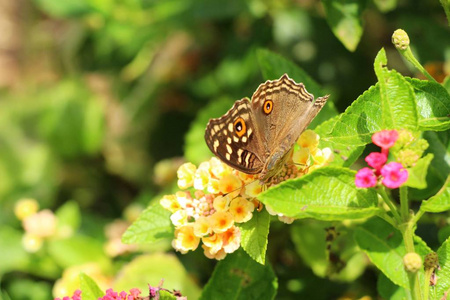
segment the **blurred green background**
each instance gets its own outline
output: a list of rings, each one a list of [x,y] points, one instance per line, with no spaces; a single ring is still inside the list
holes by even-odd
[[[50,299],[55,282],[67,268],[93,261],[100,262],[103,276],[119,281],[114,275],[138,254],[108,255],[103,247],[110,238],[103,228],[114,221],[129,224],[143,208],[159,195],[173,191],[176,167],[185,159],[197,163],[210,156],[203,142],[203,131],[209,118],[222,115],[236,99],[250,96],[263,80],[256,55],[258,49],[268,49],[296,63],[329,92],[337,110],[341,112],[376,80],[373,70],[373,59],[381,47],[386,47],[390,65],[405,75],[415,75],[391,44],[391,33],[398,28],[404,28],[410,36],[412,48],[418,58],[437,79],[441,81],[450,68],[450,33],[444,10],[438,1],[388,0],[332,1],[300,0],[296,1],[242,0],[217,1],[209,0],[0,0],[0,299]],[[57,212],[59,232],[64,224],[70,233],[49,240],[36,251],[25,251],[22,240],[24,231],[14,212],[15,203],[21,198],[34,198],[41,208]],[[314,276],[309,269],[291,271],[288,266],[299,259],[287,239],[278,249],[284,259],[272,261],[280,283],[279,299],[287,299],[320,285],[325,292],[345,295],[349,284],[329,282]],[[177,255],[187,272],[180,281],[188,280],[194,299],[210,275],[216,262],[206,260],[198,250],[187,257]],[[354,15],[349,26],[355,30],[349,38],[337,38],[330,26],[332,20],[326,18],[326,7],[347,4]],[[152,265],[159,260],[162,269],[173,263],[173,255],[158,259],[171,249],[169,240],[142,250],[150,257],[139,257]],[[353,287],[354,295],[375,293],[374,275],[369,270]],[[296,277],[310,278],[306,281],[291,281]]]

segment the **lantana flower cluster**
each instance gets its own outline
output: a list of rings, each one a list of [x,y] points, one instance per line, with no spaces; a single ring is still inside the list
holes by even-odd
[[[356,173],[355,182],[356,186],[360,188],[367,188],[376,186],[380,180],[383,185],[392,189],[397,188],[407,181],[408,177],[408,172],[400,162],[391,162],[387,163],[389,153],[389,149],[393,147],[399,137],[398,131],[394,130],[384,130],[373,134],[372,139],[373,143],[381,148],[381,152],[372,152],[364,159],[371,168],[367,167],[361,169]]]
[[[197,167],[191,163],[182,164],[177,172],[178,180],[178,187],[182,190],[173,195],[166,195],[160,200],[160,204],[172,213],[170,218],[175,228],[175,239],[171,242],[174,249],[184,254],[191,250],[197,249],[201,242],[206,257],[219,260],[223,259],[227,254],[235,251],[240,247],[241,237],[241,231],[238,225],[249,221],[256,212],[255,208],[262,209],[262,205],[257,199],[258,194],[265,188],[290,178],[296,178],[328,163],[333,157],[331,148],[318,149],[319,136],[311,130],[306,130],[299,138],[293,152],[284,169],[268,182],[262,184],[258,178],[258,174],[252,175],[242,173],[230,167],[214,157],[207,161],[202,163]],[[281,221],[289,223],[294,220],[278,213],[266,206],[269,213],[278,216]]]
[[[143,299],[140,296],[141,292],[140,289],[136,288],[131,288],[128,294],[126,291],[116,292],[112,289],[107,289],[106,292],[105,296],[98,298],[98,300],[139,300]],[[53,300],[80,300],[83,298],[81,297],[82,291],[78,289],[76,290],[75,290],[72,297],[66,296],[62,298],[56,298]]]
[[[35,199],[27,198],[23,198],[16,203],[14,212],[17,218],[22,221],[22,225],[25,231],[22,241],[25,250],[32,253],[37,252],[42,246],[44,241],[56,235],[57,227],[57,218],[51,210],[47,209],[39,211],[39,204]]]

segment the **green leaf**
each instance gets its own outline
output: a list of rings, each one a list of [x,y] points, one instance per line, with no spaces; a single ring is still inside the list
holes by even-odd
[[[325,222],[309,219],[295,221],[290,227],[291,238],[296,248],[297,253],[302,257],[304,263],[310,267],[317,276],[345,282],[351,282],[355,280],[365,271],[366,265],[366,257],[359,249],[354,241],[351,229],[340,226],[335,229],[339,232],[339,236],[331,244],[332,250],[345,265],[336,268],[336,262],[331,262],[327,254],[326,228],[332,226],[329,222]]]
[[[353,52],[356,48],[359,42],[363,32],[362,17],[361,17],[364,2],[359,0],[322,0],[325,9],[327,21],[331,28],[334,34],[348,50]]]
[[[114,286],[115,290],[123,290],[127,291],[133,288],[138,288],[142,291],[148,291],[148,285],[154,287],[158,286],[161,280],[164,278],[163,287],[169,290],[178,290],[189,299],[198,299],[200,294],[200,290],[190,275],[186,271],[184,267],[174,254],[154,253],[139,256],[135,258],[121,269],[115,281]]]
[[[233,103],[234,102],[229,99],[222,98],[215,101],[211,101],[210,104],[199,112],[196,118],[193,122],[188,132],[185,137],[185,141],[184,154],[187,161],[197,165],[204,161],[209,159],[213,154],[207,146],[204,138],[206,126],[209,120],[209,119],[219,117],[225,113],[232,107]]]
[[[8,284],[6,285],[8,293],[8,297],[2,298],[2,294],[0,291],[0,299],[4,300],[19,299],[25,299],[42,300],[53,299],[52,294],[52,283],[41,280],[31,279],[27,279],[27,277],[23,277],[21,278],[16,278],[16,280],[8,280]]]
[[[55,212],[55,214],[58,220],[57,224],[58,232],[63,236],[70,236],[79,228],[80,224],[80,210],[78,204],[74,201],[68,201]]]
[[[257,198],[276,211],[290,217],[299,218],[315,218],[321,220],[339,220],[363,218],[373,216],[379,212],[377,196],[373,189],[362,189],[356,188],[354,181],[356,172],[344,168],[330,167],[325,167],[316,170],[300,178],[286,181],[260,194]]]
[[[396,285],[390,280],[382,273],[381,272],[378,276],[377,287],[378,292],[383,299],[398,300],[402,300],[406,299],[406,294],[405,289],[397,285]]]
[[[446,293],[450,293],[450,237],[440,247],[437,252],[439,260],[440,270],[435,271],[438,278],[438,283],[435,288],[436,288],[436,299],[445,299],[444,296]]]
[[[25,267],[28,261],[28,254],[24,249],[22,243],[22,237],[23,233],[8,226],[0,226],[0,247],[2,254],[0,257],[0,277],[5,273],[9,272],[9,271]]]
[[[174,233],[174,230],[170,220],[171,213],[163,208],[159,203],[153,204],[143,211],[136,221],[129,227],[122,237],[122,242],[129,244],[146,244],[155,242],[161,239],[172,238]]]
[[[408,175],[408,179],[405,184],[407,186],[420,189],[423,189],[427,187],[426,177],[428,168],[434,156],[433,154],[429,153],[424,157],[420,158],[413,167],[407,169],[409,174]]]
[[[270,299],[274,299],[278,286],[277,280],[270,266],[260,264],[251,259],[244,251],[237,251],[229,255],[222,261],[218,263],[210,279],[204,289],[200,299],[233,299],[237,300],[242,299],[257,299],[261,300]]]
[[[336,127],[336,131],[333,131],[337,122],[340,118],[340,116],[337,116],[321,124],[314,130],[320,137],[320,142],[319,147],[321,148],[330,147],[334,152],[334,159],[330,163],[330,165],[350,167],[362,153],[365,147],[354,145],[349,146],[347,142],[342,143],[339,136],[339,132],[342,133],[342,138],[346,134]],[[351,143],[355,141],[359,145],[358,138],[352,139],[349,140]],[[353,134],[349,133],[351,135],[356,136],[359,134],[355,133]],[[334,134],[337,134],[337,138],[335,138]]]
[[[52,258],[61,266],[65,268],[72,266],[94,261],[101,263],[106,263],[109,261],[104,252],[102,242],[96,239],[86,236],[76,235],[66,239],[50,240],[48,242],[48,251]]]
[[[374,0],[374,2],[377,7],[380,11],[384,13],[394,10],[397,6],[397,4],[398,0]]]
[[[417,189],[411,188],[410,194],[412,199],[421,200],[429,198],[436,194],[445,183],[450,172],[450,135],[446,132],[436,132],[428,131],[423,133],[423,136],[429,144],[428,148],[425,152],[425,154],[432,153],[434,157],[428,169],[427,176],[426,175],[427,188],[423,189]]]
[[[387,70],[387,58],[384,48],[382,48],[375,59],[374,66],[375,72],[379,83],[381,103],[381,116],[383,129],[407,129],[416,130],[418,126],[418,116],[414,91],[412,87],[401,74],[394,70]]]
[[[35,3],[45,12],[52,16],[56,17],[65,18],[69,17],[80,16],[89,12],[90,8],[89,4],[84,0],[67,0],[63,1],[55,0],[34,0]]]
[[[105,294],[105,292],[102,292],[98,285],[96,283],[92,278],[87,275],[83,273],[82,272],[79,276],[80,282],[80,288],[82,292],[82,299],[85,300],[97,300],[98,298],[102,298]]]
[[[421,80],[413,78],[406,78],[409,83],[413,86],[415,92],[417,103],[417,107],[419,114],[419,129],[423,131],[428,130],[441,131],[450,129],[450,96],[446,89],[440,84],[436,82]]]
[[[318,83],[313,80],[307,73],[292,62],[279,55],[264,49],[259,49],[257,52],[257,56],[263,77],[267,80],[272,80],[280,78],[285,72],[291,78],[297,82],[302,82],[305,86],[308,92],[309,92],[315,96],[315,98],[325,95],[325,93]],[[314,128],[319,124],[333,116],[337,115],[337,111],[333,103],[329,99],[327,103],[321,111],[312,122],[309,126],[309,128]]]
[[[356,228],[354,236],[358,245],[368,256],[373,264],[379,269],[394,283],[404,288],[409,288],[408,278],[403,266],[403,257],[407,252],[403,242],[402,234],[396,229],[386,222],[379,218],[372,218],[364,224]],[[415,251],[423,257],[431,251],[422,240],[415,238]],[[423,280],[423,269],[418,272],[422,283]]]
[[[450,210],[450,187],[449,185],[450,181],[450,177],[449,175],[446,182],[439,192],[437,194],[426,201],[423,201],[421,205],[420,210],[427,212],[431,212],[435,213],[444,212]]]
[[[266,210],[260,212],[254,211],[252,219],[245,223],[239,224],[241,231],[241,245],[244,250],[256,261],[261,264],[265,264],[265,258],[267,247],[269,229],[270,221],[270,216]]]

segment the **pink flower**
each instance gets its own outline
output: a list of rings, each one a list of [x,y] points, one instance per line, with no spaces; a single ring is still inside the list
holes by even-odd
[[[398,132],[395,130],[383,130],[373,134],[372,139],[373,143],[382,148],[383,152],[387,152],[388,149],[393,146],[396,141],[398,138]]]
[[[381,168],[386,162],[387,160],[387,156],[385,153],[373,152],[372,151],[365,159],[365,160],[368,164],[370,167],[374,168],[378,173]]]
[[[357,172],[355,179],[355,185],[360,188],[364,188],[373,187],[375,186],[377,182],[377,178],[374,174],[373,170],[369,168],[366,167],[361,169]]]
[[[381,171],[381,175],[384,177],[382,181],[382,184],[391,189],[400,187],[408,178],[408,171],[403,167],[401,163],[395,162],[391,162],[382,167]]]
[[[133,288],[129,290],[131,296],[132,296],[136,298],[137,298],[141,293],[140,289],[137,288]]]

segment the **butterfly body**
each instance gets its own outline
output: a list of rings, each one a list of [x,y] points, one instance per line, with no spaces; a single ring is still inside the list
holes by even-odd
[[[280,79],[266,82],[260,85],[250,100],[246,98],[236,101],[232,108],[220,118],[210,120],[205,131],[205,140],[211,151],[225,163],[238,170],[248,174],[258,174],[260,181],[266,182],[281,170],[289,157],[294,143],[325,104],[328,96],[318,98],[314,101],[313,95],[307,92],[302,83],[296,83],[285,74]]]

